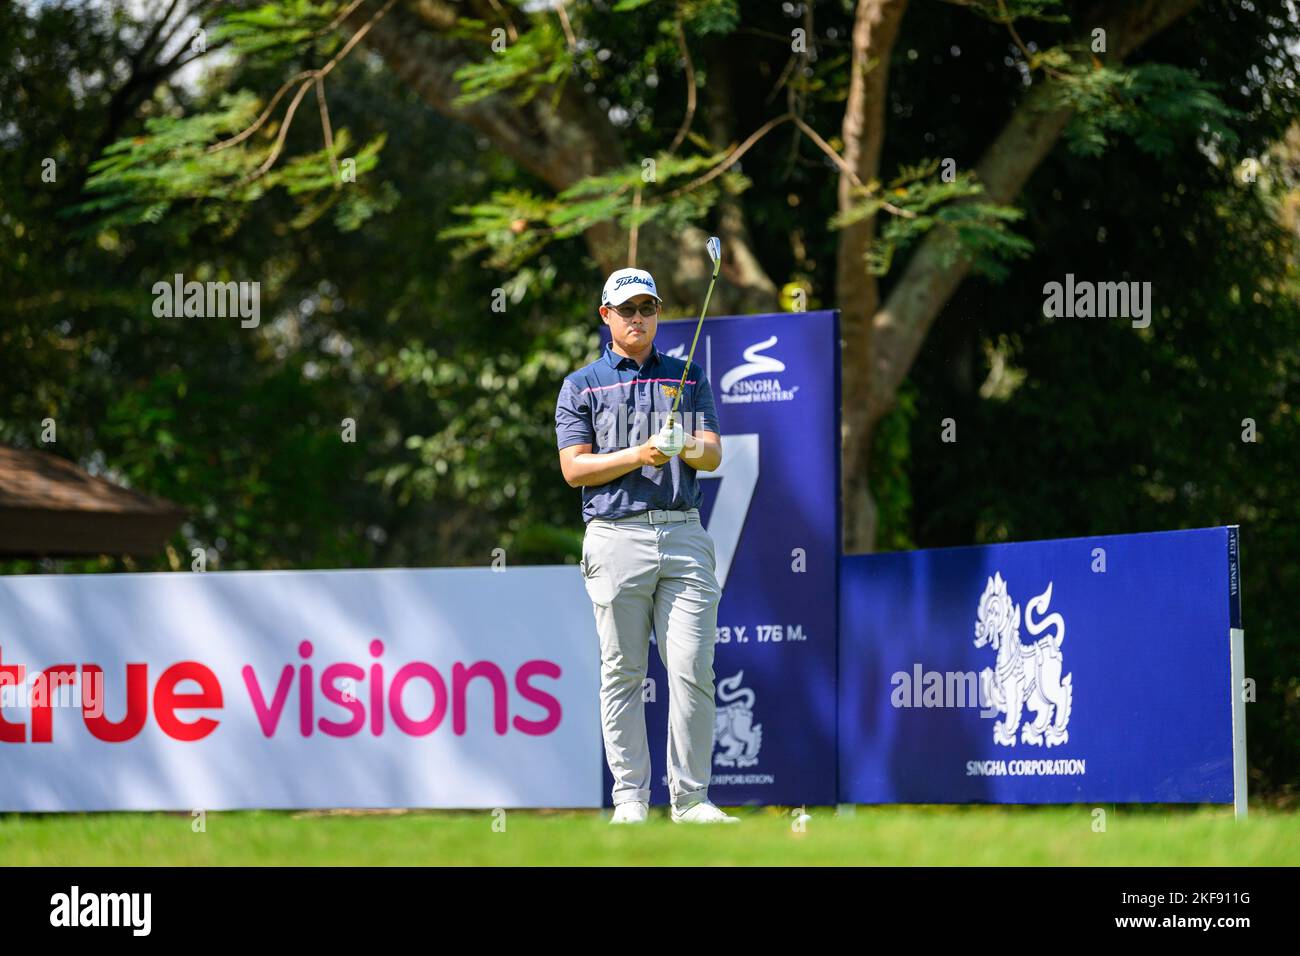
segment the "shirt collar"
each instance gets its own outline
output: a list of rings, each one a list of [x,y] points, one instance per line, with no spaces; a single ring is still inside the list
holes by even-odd
[[[620,355],[612,350],[612,343],[607,343],[605,347],[605,357],[609,366],[616,369],[623,367],[625,362],[630,367],[637,368],[635,360]],[[644,367],[649,368],[660,360],[660,355],[656,346],[652,343],[651,351],[647,359]]]

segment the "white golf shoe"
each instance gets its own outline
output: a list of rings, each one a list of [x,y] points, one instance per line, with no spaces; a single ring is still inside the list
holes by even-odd
[[[645,802],[631,801],[618,804],[615,808],[610,824],[643,824],[647,822],[648,814],[648,806]]]
[[[740,818],[728,816],[709,801],[703,801],[680,811],[674,807],[671,815],[674,823],[688,823],[711,824],[717,823],[728,824],[740,823]]]

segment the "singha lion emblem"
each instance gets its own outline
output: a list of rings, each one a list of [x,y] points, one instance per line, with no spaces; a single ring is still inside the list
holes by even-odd
[[[1031,599],[1025,607],[1025,629],[1034,637],[1054,626],[1054,633],[1040,638],[1034,644],[1022,644],[1020,637],[1020,605],[1013,604],[999,571],[988,581],[978,606],[974,645],[979,648],[989,644],[997,653],[995,668],[984,668],[980,675],[982,701],[995,707],[1006,718],[994,723],[994,740],[998,745],[1015,746],[1017,728],[1024,743],[1036,746],[1065,744],[1069,739],[1067,727],[1072,707],[1072,674],[1062,676],[1063,660],[1060,648],[1065,635],[1065,621],[1058,612],[1042,617],[1051,600],[1052,582],[1042,594]],[[1021,727],[1022,710],[1026,706],[1035,716]]]
[[[715,753],[714,765],[726,767],[750,767],[756,765],[762,741],[762,726],[753,724],[753,706],[756,699],[752,689],[740,687],[743,677],[743,669],[731,677],[718,681],[717,697],[725,706],[717,707],[715,719],[714,746],[723,748],[722,753]]]

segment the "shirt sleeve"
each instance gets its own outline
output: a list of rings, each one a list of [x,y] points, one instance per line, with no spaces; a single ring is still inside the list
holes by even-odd
[[[581,394],[571,380],[565,379],[558,397],[555,414],[556,430],[558,449],[581,444],[594,444],[595,436],[589,398]]]
[[[711,431],[720,435],[721,429],[709,382],[703,370],[696,365],[694,401],[696,427],[700,430]]]

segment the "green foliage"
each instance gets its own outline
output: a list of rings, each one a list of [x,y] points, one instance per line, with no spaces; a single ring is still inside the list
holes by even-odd
[[[1062,0],[960,0],[963,6],[982,17],[996,23],[1003,24],[1023,19],[1042,22],[1059,23],[1069,22],[1069,17],[1063,10]]]
[[[374,171],[385,140],[381,133],[350,156],[351,134],[345,127],[334,132],[334,150],[322,149],[283,160],[260,173],[278,147],[270,137],[276,128],[260,131],[240,145],[227,148],[213,148],[252,125],[263,107],[248,91],[222,97],[216,110],[183,117],[160,117],[146,121],[144,134],[120,140],[107,148],[102,158],[92,163],[86,189],[97,196],[71,209],[71,215],[95,215],[99,226],[128,226],[157,222],[180,204],[187,206],[189,214],[205,224],[227,223],[247,213],[231,206],[255,203],[276,186],[303,200],[295,225],[300,229],[334,208],[337,224],[344,232],[357,228],[372,215],[392,209],[397,199],[396,190],[388,183],[374,184],[366,174]],[[357,181],[344,183],[331,160],[350,159]]]
[[[434,237],[487,172],[505,185],[515,174],[481,151],[465,131],[440,123],[413,97],[359,59],[344,60],[329,80],[340,160],[356,131],[368,153],[356,152],[358,181],[337,189],[325,153],[301,149],[317,136],[310,97],[256,204],[200,194],[201,176],[173,189],[179,161],[205,162],[203,147],[259,111],[224,118],[231,104],[221,93],[168,107],[167,112],[195,119],[194,130],[132,125],[103,139],[122,142],[106,158],[144,151],[116,170],[127,177],[118,201],[56,219],[54,211],[82,204],[76,170],[64,161],[63,131],[96,140],[111,90],[77,101],[60,99],[69,76],[110,62],[90,9],[71,22],[52,8],[32,16],[54,20],[40,44],[47,68],[20,97],[4,86],[14,75],[0,70],[0,129],[13,124],[23,135],[0,158],[0,174],[28,186],[0,197],[0,278],[0,442],[31,447],[47,414],[59,422],[57,453],[82,462],[107,461],[114,479],[178,502],[189,514],[169,553],[143,562],[119,558],[8,562],[5,571],[161,569],[187,566],[190,547],[210,549],[210,568],[343,567],[393,563],[451,565],[482,560],[526,532],[533,561],[577,560],[569,537],[538,535],[536,527],[572,523],[578,494],[552,474],[554,434],[536,410],[553,403],[555,378],[586,360],[596,341],[588,307],[580,327],[561,276],[580,275],[576,260],[540,261],[505,280],[447,269],[448,249]],[[243,331],[236,320],[154,318],[151,285],[178,272],[198,281],[261,281],[262,325]],[[367,176],[377,178],[379,148],[392,149],[384,179],[400,183],[406,200],[345,237],[319,214],[347,215]],[[461,481],[439,476],[437,462],[405,444],[413,434],[435,449],[461,437],[467,442]],[[24,15],[0,9],[0,56],[37,47]],[[280,66],[267,77],[234,71],[227,85],[274,89],[288,70]],[[42,156],[60,156],[58,187],[36,181]],[[146,193],[171,203],[157,221],[138,216]],[[398,363],[399,343],[421,354],[436,351],[437,363]],[[491,289],[500,284],[509,290],[508,314],[490,312]],[[356,444],[339,440],[344,417],[357,422]],[[452,378],[453,370],[487,367],[500,374]],[[483,450],[481,435],[501,434],[509,446]],[[455,384],[431,395],[426,373]],[[38,117],[58,119],[42,130]]]
[[[1217,84],[1203,80],[1190,70],[1166,64],[1152,63],[1129,68],[1102,68],[1078,71],[1068,81],[1053,84],[1050,108],[1068,107],[1075,112],[1065,134],[1070,148],[1080,155],[1097,157],[1110,146],[1114,136],[1128,136],[1142,150],[1156,156],[1166,156],[1195,136],[1214,139],[1220,150],[1233,150],[1238,140],[1231,123],[1239,118],[1216,94]]]
[[[874,433],[870,461],[870,485],[877,509],[878,521],[875,547],[881,551],[905,550],[915,547],[912,536],[912,486],[910,471],[912,462],[911,433],[917,410],[917,389],[911,382],[905,382],[898,392],[894,408],[882,418]]]
[[[339,44],[339,35],[327,29],[346,6],[346,2],[313,3],[309,0],[278,0],[252,9],[228,11],[211,31],[213,42],[227,41],[239,56],[260,58],[265,63],[279,63],[295,59],[316,40],[315,50],[322,53],[332,52]]]
[[[1022,220],[1024,213],[1017,208],[986,203],[963,203],[941,211],[937,218],[956,232],[957,240],[956,250],[972,259],[972,272],[1000,282],[1010,275],[1009,261],[1029,256],[1033,249],[1033,242],[1008,230],[1006,224]]]
[[[221,197],[244,201],[260,198],[267,184],[246,182],[265,155],[245,150],[209,151],[207,147],[221,136],[231,135],[254,122],[260,107],[251,93],[223,97],[217,110],[186,117],[161,117],[145,121],[146,133],[118,141],[105,149],[103,157],[91,163],[87,188],[102,195],[77,206],[74,213],[99,215],[102,225],[112,226],[154,221],[176,201],[188,198],[208,199]]]
[[[562,91],[564,82],[572,70],[573,61],[564,36],[557,24],[549,19],[540,19],[532,28],[504,46],[501,52],[490,51],[483,60],[459,68],[453,76],[461,85],[461,93],[453,103],[458,107],[464,107],[498,94],[513,91],[511,102],[518,105],[528,102],[544,89],[552,89],[552,107]],[[488,25],[482,21],[463,19],[458,23],[457,36],[482,40]]]
[[[469,223],[445,228],[437,238],[463,240],[454,253],[458,261],[482,251],[491,251],[486,263],[490,268],[506,269],[529,260],[541,252],[551,238],[547,229],[530,227],[529,222],[545,223],[560,207],[559,203],[538,196],[526,190],[512,189],[497,192],[486,202],[455,207],[454,212],[471,218]]]
[[[740,17],[738,0],[680,0],[680,11],[683,20],[693,34],[700,36],[711,34],[728,34],[734,31],[738,25]]]
[[[646,165],[632,163],[604,174],[588,176],[550,199],[522,189],[498,191],[486,202],[457,207],[453,210],[467,221],[441,231],[440,239],[459,240],[455,254],[461,260],[486,251],[488,267],[506,270],[518,269],[552,242],[577,236],[595,225],[612,221],[627,229],[659,218],[670,229],[699,219],[717,199],[716,185],[677,195],[675,184],[720,162],[725,154],[682,157],[660,152],[654,159],[655,181],[645,183]],[[737,193],[745,187],[744,179],[734,178],[726,181]],[[642,189],[639,209],[636,202],[637,189]]]
[[[1021,218],[1021,212],[1013,207],[978,201],[984,190],[968,169],[955,173],[949,182],[935,175],[941,163],[937,160],[904,169],[885,189],[875,182],[855,191],[853,206],[831,218],[829,225],[836,230],[885,212],[884,222],[879,225],[877,237],[868,250],[867,267],[875,275],[887,274],[898,251],[908,247],[937,227],[949,227],[958,241],[949,251],[950,259],[962,254],[971,258],[977,272],[999,279],[1007,275],[1006,261],[1026,256],[1033,245],[1008,230],[1006,225]]]

